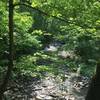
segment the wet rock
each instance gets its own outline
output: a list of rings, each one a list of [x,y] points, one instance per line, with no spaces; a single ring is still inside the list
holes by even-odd
[[[50,96],[47,96],[43,99],[48,100],[52,100],[54,99]]]
[[[50,45],[50,46],[45,48],[44,51],[49,52],[55,52],[59,49],[58,48],[52,45]]]
[[[36,99],[39,100],[52,100],[54,99],[50,96],[44,95],[40,95],[36,96]]]
[[[58,56],[64,59],[68,58],[72,59],[75,58],[75,55],[73,51],[67,51],[63,50],[58,52]]]

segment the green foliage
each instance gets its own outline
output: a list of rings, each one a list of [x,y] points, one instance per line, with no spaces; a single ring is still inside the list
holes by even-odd
[[[28,31],[31,26],[33,21],[32,22],[32,18],[29,13],[25,12],[19,13],[15,12],[14,20],[15,26],[15,31],[22,32],[23,32],[23,33]]]
[[[3,54],[5,50],[6,51],[8,48],[8,38],[7,40],[8,34],[7,35],[8,31],[8,21],[7,16],[8,18],[8,12],[6,10],[6,6],[5,2],[1,1],[0,2],[0,9],[1,7],[0,12],[0,46],[1,44],[0,51],[0,55],[1,53],[0,58]]]
[[[42,76],[46,74],[46,72],[48,72],[53,73],[54,71],[54,74],[56,69],[51,66],[50,68],[50,66],[42,65],[37,65],[36,62],[38,58],[39,54],[40,53],[38,53],[34,55],[24,56],[19,59],[15,62],[15,66],[14,71],[18,76],[18,74],[31,76],[34,77],[44,77]],[[45,57],[46,55],[45,56],[41,55],[39,55]]]
[[[97,0],[68,0],[66,3],[66,0],[32,0],[28,2],[28,0],[22,0],[21,2],[22,2],[31,6],[31,7],[35,7],[46,13],[43,13],[39,11],[33,10],[27,7],[19,6],[15,7],[14,12],[14,47],[16,52],[16,56],[18,56],[15,60],[15,67],[16,71],[20,72],[23,74],[29,74],[33,76],[37,75],[41,76],[41,72],[52,72],[57,74],[59,73],[58,69],[60,68],[67,67],[71,69],[72,70],[77,69],[80,65],[82,68],[81,73],[87,75],[91,75],[93,72],[97,61],[100,57],[100,2]],[[1,65],[0,69],[2,73],[3,67],[1,66],[5,66],[4,56],[8,56],[4,52],[8,53],[8,44],[9,46],[8,37],[8,14],[7,1],[3,0],[1,0],[0,3],[0,45],[2,45],[0,48],[0,65]],[[59,50],[72,51],[73,51],[73,56],[76,56],[73,58],[69,57],[64,59],[59,57],[58,54]],[[58,51],[54,53],[48,52],[44,52],[45,47],[50,46],[48,45],[54,44],[52,43],[56,43],[61,45],[57,47]],[[14,4],[20,2],[20,0],[14,0]],[[52,16],[56,16],[57,17],[50,17]],[[60,20],[63,19],[65,20]]]

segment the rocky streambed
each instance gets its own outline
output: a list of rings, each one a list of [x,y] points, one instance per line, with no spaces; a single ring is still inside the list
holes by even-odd
[[[59,76],[48,73],[45,77],[40,80],[32,78],[31,79],[26,81],[25,79],[17,81],[16,83],[12,84],[12,88],[8,89],[5,93],[5,98],[8,98],[5,100],[84,100],[85,96],[87,92],[88,86],[88,78],[81,76],[77,76],[75,73],[65,74],[64,79]]]

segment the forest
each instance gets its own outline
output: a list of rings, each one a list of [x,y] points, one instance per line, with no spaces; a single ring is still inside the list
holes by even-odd
[[[100,1],[98,0],[0,0],[0,100],[100,100]]]

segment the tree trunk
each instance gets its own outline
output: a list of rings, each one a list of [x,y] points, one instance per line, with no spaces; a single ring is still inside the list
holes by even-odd
[[[96,75],[92,78],[88,92],[85,100],[100,100],[100,62],[97,63]]]
[[[13,0],[9,0],[9,60],[8,69],[6,73],[5,77],[2,84],[1,83],[0,92],[0,100],[3,100],[3,95],[5,91],[10,77],[12,72],[13,66],[13,8],[14,10],[13,4]]]

